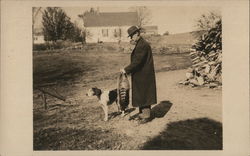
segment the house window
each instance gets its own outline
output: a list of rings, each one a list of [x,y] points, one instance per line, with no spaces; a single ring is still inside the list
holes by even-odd
[[[121,37],[121,29],[117,28],[119,29],[114,29],[114,37]]]
[[[104,37],[108,37],[108,29],[102,29],[102,36]]]

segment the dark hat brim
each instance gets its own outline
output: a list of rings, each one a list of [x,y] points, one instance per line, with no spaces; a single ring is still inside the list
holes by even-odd
[[[139,28],[135,30],[129,35],[127,36],[130,37],[136,33],[137,32],[141,30],[141,28]]]

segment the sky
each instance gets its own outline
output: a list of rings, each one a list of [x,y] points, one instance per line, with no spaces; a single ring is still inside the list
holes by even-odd
[[[196,30],[195,23],[195,22],[202,14],[207,13],[210,11],[213,11],[220,12],[219,8],[206,7],[198,6],[200,7],[194,6],[187,6],[183,7],[179,6],[147,6],[151,13],[151,21],[148,25],[154,25],[158,26],[158,34],[162,34],[167,31],[171,34],[179,33],[188,32]],[[90,9],[90,7],[62,7],[62,8],[71,19],[72,22],[78,22],[79,20],[78,15]],[[132,9],[129,7],[101,7],[95,6],[96,9],[98,7],[100,12],[124,12],[129,11]],[[39,27],[41,24],[41,20],[42,18],[40,13],[36,18],[35,27]]]

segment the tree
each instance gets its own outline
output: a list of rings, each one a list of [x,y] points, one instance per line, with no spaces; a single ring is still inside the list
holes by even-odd
[[[196,20],[195,25],[196,26],[198,30],[203,30],[207,31],[210,30],[210,29],[215,27],[218,21],[221,21],[221,16],[219,12],[213,11],[208,12],[210,13],[203,14]]]
[[[150,23],[151,21],[152,15],[150,10],[145,6],[137,6],[135,7],[131,7],[130,10],[133,11],[137,12],[138,18],[138,26],[140,27]]]
[[[68,36],[66,37],[69,39],[74,42],[83,42],[82,30],[81,29],[76,22],[73,24],[73,27],[70,32]]]
[[[194,28],[195,27],[197,31],[193,32],[193,35],[197,38],[199,38],[211,29],[215,27],[217,22],[222,20],[220,12],[216,11],[211,11],[207,13],[204,13],[199,17],[195,20]]]
[[[193,45],[193,48],[197,51],[199,51],[206,55],[207,54],[209,54],[211,52],[217,52],[222,50],[222,24],[221,20],[220,20],[216,22],[214,27],[209,29],[209,30],[202,35],[196,44]]]
[[[70,20],[70,19],[62,9],[57,7],[48,7],[44,10],[43,14],[42,19],[44,37],[45,41],[52,41],[56,42],[58,40],[66,40],[72,31],[72,30],[74,27],[73,23]]]

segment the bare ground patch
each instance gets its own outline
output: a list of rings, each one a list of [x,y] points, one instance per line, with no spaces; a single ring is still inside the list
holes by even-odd
[[[44,110],[42,101],[37,90],[34,90],[33,124],[34,128],[34,150],[129,150],[158,149],[164,150],[175,149],[221,149],[222,145],[221,107],[221,90],[217,89],[199,88],[192,88],[178,85],[178,81],[183,79],[185,75],[185,70],[179,70],[164,72],[165,70],[185,68],[190,62],[184,56],[174,55],[172,57],[168,55],[163,55],[155,56],[155,60],[157,75],[157,88],[158,104],[152,108],[152,120],[144,125],[138,125],[133,118],[139,111],[130,106],[130,110],[124,118],[117,114],[115,105],[111,105],[109,109],[109,122],[103,122],[104,113],[95,98],[88,98],[84,95],[89,87],[97,86],[102,89],[112,89],[116,87],[116,74],[121,66],[128,63],[128,54],[116,54],[110,53],[106,55],[99,53],[99,57],[94,53],[87,53],[75,52],[77,53],[56,54],[52,57],[40,54],[34,57],[34,85],[49,82],[57,82],[55,89],[67,98],[71,100],[71,104],[62,102],[51,97],[48,98],[48,109]]]

